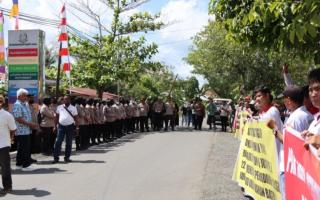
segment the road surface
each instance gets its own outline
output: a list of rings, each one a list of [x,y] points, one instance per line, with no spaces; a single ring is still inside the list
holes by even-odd
[[[174,132],[157,132],[145,134],[138,134],[128,135],[112,143],[91,147],[88,151],[75,152],[71,158],[74,162],[66,164],[62,162],[57,164],[51,164],[52,157],[38,157],[38,164],[34,165],[38,170],[31,172],[23,172],[19,170],[13,170],[13,192],[4,196],[6,200],[50,199],[59,200],[102,200],[106,199],[111,200],[237,200],[245,199],[236,183],[231,180],[232,171],[237,153],[239,143],[231,134],[204,130],[200,132],[189,129],[182,129]]]

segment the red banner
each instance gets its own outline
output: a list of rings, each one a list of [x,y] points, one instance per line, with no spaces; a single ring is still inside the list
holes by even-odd
[[[287,128],[286,131],[284,143],[285,169],[286,200],[320,200],[320,161],[315,148],[311,146],[308,152],[304,147],[304,141],[301,137],[299,133],[292,129]]]
[[[29,57],[38,56],[38,49],[36,48],[27,48],[25,49],[9,49],[9,57]]]

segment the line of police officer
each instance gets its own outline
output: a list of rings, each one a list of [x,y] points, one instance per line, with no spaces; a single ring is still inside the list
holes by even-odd
[[[139,104],[132,101],[121,99],[118,103],[113,100],[103,101],[90,99],[86,100],[80,97],[81,98],[76,98],[74,102],[78,112],[79,122],[79,133],[76,137],[76,147],[78,150],[87,148],[91,145],[95,145],[104,142],[108,142],[127,134],[135,132],[139,130],[144,133],[144,130],[149,131],[147,120],[148,115],[149,111],[149,105],[145,103],[143,98]]]

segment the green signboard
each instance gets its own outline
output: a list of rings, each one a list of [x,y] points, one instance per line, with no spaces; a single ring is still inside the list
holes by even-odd
[[[34,72],[38,72],[38,65],[36,64],[25,64],[21,65],[9,65],[9,73],[19,73]]]

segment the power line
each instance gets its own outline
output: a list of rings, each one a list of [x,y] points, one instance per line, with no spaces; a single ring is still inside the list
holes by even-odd
[[[40,25],[49,26],[55,28],[59,28],[60,26],[60,22],[61,21],[52,19],[41,17],[20,12],[19,15],[19,19],[25,21],[36,24]],[[93,37],[90,35],[81,31],[70,25],[67,25],[68,28],[70,33],[78,38],[88,40],[92,42],[94,41]],[[10,16],[10,10],[5,8],[0,7],[0,8],[6,16]]]

